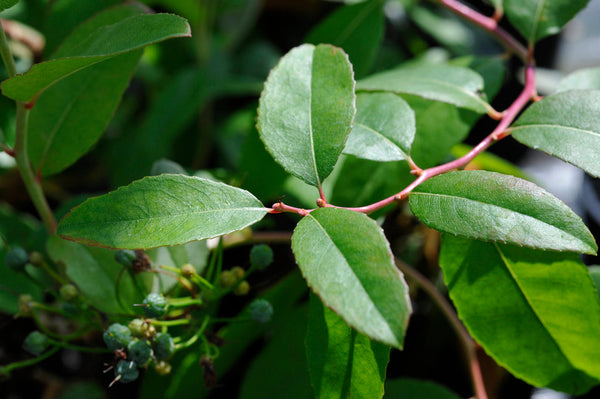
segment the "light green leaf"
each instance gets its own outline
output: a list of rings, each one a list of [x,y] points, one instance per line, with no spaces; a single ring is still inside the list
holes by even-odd
[[[146,252],[149,257],[154,264],[162,265],[170,267],[179,268],[186,264],[192,264],[198,274],[202,274],[207,264],[209,252],[205,239],[202,241],[195,241],[182,245],[155,248],[151,249]],[[156,274],[160,285],[160,292],[164,293],[169,292],[172,288],[178,284],[178,280],[170,275],[160,274]]]
[[[511,23],[523,36],[530,43],[534,43],[545,36],[557,34],[564,25],[586,6],[589,0],[503,0],[504,10],[508,19]]]
[[[5,96],[23,102],[30,102],[38,96],[49,87],[62,79],[74,73],[97,63],[127,52],[136,50],[144,47],[170,38],[191,36],[190,28],[185,19],[171,14],[147,14],[133,16],[111,25],[101,27],[80,42],[59,50],[60,55],[69,55],[69,57],[52,60],[36,64],[26,73],[7,80],[2,83],[2,91]]]
[[[4,11],[4,10],[9,8],[15,5],[20,1],[18,0],[0,0],[0,11]]]
[[[397,379],[387,380],[385,384],[385,392],[384,399],[452,399],[459,399],[460,397],[446,388],[433,382],[408,378]]]
[[[503,85],[506,72],[506,64],[507,60],[501,55],[493,56],[482,56],[468,55],[453,59],[448,62],[451,65],[460,66],[472,69],[480,75],[484,81],[484,92],[487,98],[490,100],[494,98]]]
[[[427,99],[439,101],[470,109],[480,113],[486,113],[491,111],[491,107],[482,97],[480,93],[484,86],[482,77],[472,70],[456,66],[436,64],[405,67],[379,73],[358,81],[356,87],[357,91],[389,91],[397,93],[413,94]]]
[[[473,241],[444,235],[440,261],[450,296],[456,307],[459,315],[471,334],[498,363],[516,376],[531,384],[573,393],[582,393],[597,383],[600,373],[600,307],[595,289],[586,267],[575,254],[538,251],[506,245]]]
[[[551,95],[530,106],[514,124],[510,131],[516,140],[530,147],[540,150],[572,164],[582,169],[595,177],[600,177],[600,112],[600,90],[575,90]]]
[[[489,152],[483,152],[476,156],[469,164],[468,169],[481,170],[485,170],[493,172],[496,172],[507,175],[511,175],[521,179],[532,180],[532,177],[528,175],[518,167],[512,163],[500,157]],[[457,144],[452,148],[451,153],[454,157],[459,158],[466,155],[473,150],[472,146],[465,144]]]
[[[142,179],[108,194],[88,200],[70,212],[59,224],[58,234],[67,239],[88,244],[117,248],[137,249],[181,244],[191,241],[215,237],[239,230],[260,220],[267,213],[267,209],[251,194],[244,190],[209,180],[181,175],[161,175]]]
[[[261,138],[274,158],[285,170],[312,185],[317,186],[331,173],[342,151],[351,127],[355,112],[355,99],[352,67],[346,54],[339,49],[328,45],[315,46],[306,44],[292,49],[272,71],[266,82],[260,100],[257,125]]]
[[[383,0],[371,0],[366,2],[346,6],[339,8],[309,32],[304,42],[313,44],[328,43],[343,48],[348,55],[357,76],[363,76],[368,72],[376,57],[383,38],[385,20],[383,10]]]
[[[304,217],[297,226],[292,237],[292,248],[299,266],[308,284],[327,306],[340,315],[349,326],[375,340],[398,348],[402,347],[411,307],[407,286],[400,271],[395,267],[390,249],[382,230],[375,221],[363,214],[348,210],[335,208],[320,208]]]
[[[66,267],[67,276],[78,288],[88,303],[103,312],[110,313],[135,313],[136,309],[133,305],[141,302],[145,295],[137,290],[129,274],[125,272],[121,277],[117,293],[116,283],[123,267],[114,260],[114,251],[102,248],[94,248],[64,240],[56,236],[51,236],[47,242],[47,251],[54,262],[62,262]],[[126,308],[120,306],[121,301]]]
[[[559,92],[571,90],[582,90],[589,89],[600,90],[600,66],[595,68],[588,68],[579,70],[572,73],[567,76],[560,81],[557,90]]]
[[[594,282],[596,289],[597,292],[600,298],[600,266],[596,265],[592,265],[594,266],[589,266],[589,272],[591,277]]]
[[[415,189],[410,195],[410,206],[414,214],[428,226],[441,231],[465,237],[489,241],[497,241],[535,248],[563,251],[571,251],[595,254],[598,249],[593,237],[581,220],[570,208],[551,194],[532,183],[515,177],[487,171],[464,171],[444,174],[430,179]]]
[[[308,327],[306,339],[306,352],[312,384],[317,398],[367,398],[380,399],[383,395],[386,369],[389,358],[390,348],[374,341],[350,328],[338,315],[324,306],[318,297],[311,295],[310,300]]]
[[[360,158],[378,161],[394,161],[406,159],[415,135],[415,119],[414,112],[403,99],[392,93],[364,93],[357,96],[357,112],[354,124],[343,152]]]

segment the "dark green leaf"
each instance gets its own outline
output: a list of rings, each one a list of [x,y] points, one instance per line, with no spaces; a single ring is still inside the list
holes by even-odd
[[[106,313],[134,313],[136,309],[133,305],[141,302],[146,294],[138,292],[134,283],[127,272],[123,273],[117,289],[116,283],[123,266],[117,263],[114,258],[114,251],[101,248],[92,248],[76,243],[64,240],[56,236],[51,236],[47,243],[47,251],[54,262],[62,262],[66,267],[67,276],[78,288],[89,304]],[[126,308],[121,307],[122,302]]]
[[[328,43],[343,48],[348,55],[358,77],[364,76],[368,72],[374,61],[383,39],[384,25],[383,2],[379,0],[373,0],[343,7],[337,10],[309,32],[305,42],[317,45],[321,43]]]
[[[69,57],[43,62],[35,65],[25,74],[16,76],[3,82],[2,87],[3,94],[10,98],[24,102],[28,102],[34,99],[45,90],[52,85],[71,74],[97,63],[127,52],[139,49],[151,44],[171,38],[190,36],[190,28],[185,19],[171,14],[147,14],[133,16],[108,26],[103,26],[78,43],[60,49],[60,55]]]
[[[20,1],[18,0],[0,0],[0,11],[4,11],[4,10],[9,8],[15,5]]]
[[[548,97],[530,106],[516,122],[510,130],[514,138],[527,146],[540,150],[570,163],[582,169],[596,177],[600,177],[600,114],[598,110],[600,106],[600,90],[576,90],[574,91],[562,92]]]
[[[260,202],[247,191],[205,179],[180,175],[161,175],[142,179],[108,194],[88,200],[73,210],[61,222],[58,229],[58,234],[65,238],[84,243],[109,247],[136,249],[182,244],[194,240],[200,240],[226,234],[243,228],[260,220],[267,212]]]
[[[533,43],[546,36],[558,33],[562,27],[587,5],[589,0],[503,0],[504,10],[508,19],[518,30],[528,42]]]
[[[267,80],[259,104],[258,128],[262,139],[270,153],[288,172],[314,186],[320,186],[322,181],[331,173],[342,151],[351,127],[355,112],[354,82],[352,68],[345,53],[339,49],[328,45],[303,45],[290,51],[273,70]]]
[[[382,230],[376,223],[366,215],[348,210],[335,208],[322,208],[314,211],[303,218],[297,226],[292,237],[292,248],[299,266],[308,284],[326,305],[342,317],[351,327],[373,339],[398,348],[402,347],[406,328],[411,309],[407,286],[400,271],[395,267],[390,249]]]
[[[578,89],[582,90],[589,89],[600,90],[600,67],[593,68],[581,69],[570,74],[560,81],[557,91],[578,90]]]
[[[538,251],[506,245],[467,240],[446,235],[443,240],[440,262],[449,292],[461,318],[471,334],[497,362],[516,376],[536,386],[544,386],[573,393],[582,393],[597,383],[600,373],[600,307],[595,289],[586,268],[575,254]]]
[[[357,112],[354,124],[343,152],[361,158],[379,161],[394,161],[406,159],[415,135],[415,121],[414,112],[403,99],[392,93],[364,93],[357,96]]]
[[[380,399],[383,395],[386,368],[389,358],[390,348],[374,341],[350,328],[338,315],[324,306],[318,297],[311,295],[310,301],[308,327],[306,339],[306,351],[309,370],[313,387],[317,398],[344,398],[348,397]]]
[[[250,364],[240,388],[239,399],[272,398],[307,399],[311,397],[310,381],[307,371],[303,342],[305,337],[307,312],[306,305],[289,310],[283,319],[280,327],[265,347]]]
[[[389,91],[398,93],[411,94],[432,100],[439,101],[470,109],[480,113],[487,113],[492,109],[479,93],[483,88],[483,79],[475,72],[469,69],[456,66],[436,64],[426,64],[422,65],[405,67],[379,73],[357,82],[356,89],[360,91]]]
[[[452,399],[459,399],[460,397],[446,388],[433,382],[413,379],[409,378],[403,378],[401,379],[395,379],[386,381],[385,386],[385,392],[384,399]]]
[[[414,214],[427,225],[438,230],[470,238],[516,244],[535,248],[588,253],[594,254],[598,249],[593,237],[581,220],[569,207],[546,191],[532,183],[514,177],[486,171],[464,171],[444,174],[430,179],[414,190],[410,195],[410,206]]]

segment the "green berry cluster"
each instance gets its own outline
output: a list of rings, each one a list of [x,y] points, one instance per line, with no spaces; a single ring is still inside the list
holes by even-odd
[[[144,319],[133,319],[128,326],[117,323],[112,324],[104,333],[103,338],[106,345],[110,350],[117,352],[119,360],[114,370],[115,374],[115,380],[125,384],[138,378],[140,368],[146,368],[149,364],[153,364],[157,373],[162,375],[170,373],[171,367],[167,361],[175,351],[174,341],[169,333],[156,333],[155,328]]]
[[[233,293],[240,296],[247,295],[250,290],[250,284],[246,281],[241,281],[245,276],[246,273],[244,269],[239,266],[236,266],[231,269],[223,271],[220,276],[219,283],[221,287],[225,288],[229,288],[236,287],[233,289]]]

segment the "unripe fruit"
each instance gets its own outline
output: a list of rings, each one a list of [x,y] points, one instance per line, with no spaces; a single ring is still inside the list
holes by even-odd
[[[127,347],[132,340],[131,331],[125,326],[118,323],[114,323],[104,332],[103,337],[105,343],[109,350],[114,351]]]
[[[153,347],[155,356],[157,360],[167,360],[175,351],[175,346],[172,338],[170,334],[166,333],[158,333],[154,342]]]
[[[195,267],[193,265],[189,264],[184,264],[181,268],[181,272],[184,277],[190,277],[195,275],[196,273]]]
[[[139,366],[143,366],[147,363],[150,358],[152,353],[152,349],[148,341],[144,340],[132,340],[128,346],[128,360],[135,362]]]
[[[18,311],[19,315],[24,316],[30,316],[34,308],[34,299],[31,295],[27,294],[26,294],[19,296],[18,303]]]
[[[248,282],[246,281],[242,281],[234,290],[233,292],[234,294],[239,296],[243,296],[248,294],[250,290],[250,286]]]
[[[129,322],[128,327],[134,337],[139,338],[145,338],[150,325],[144,320],[142,319],[134,319]]]
[[[134,362],[124,360],[120,360],[115,368],[115,378],[122,383],[128,383],[136,380],[139,376],[139,372]]]
[[[164,316],[166,312],[167,305],[167,301],[165,297],[161,294],[157,293],[151,293],[143,300],[143,304],[146,305],[143,309],[144,309],[144,314],[149,318],[158,318]]]
[[[68,302],[70,302],[74,300],[78,297],[79,294],[77,289],[74,285],[70,284],[64,284],[60,289],[60,295],[62,299]]]
[[[249,314],[251,319],[260,323],[267,323],[272,318],[273,312],[273,308],[270,302],[264,299],[255,299],[249,306]]]
[[[24,342],[23,347],[26,351],[33,355],[38,356],[42,354],[46,350],[50,344],[47,336],[38,331],[32,331],[26,338]]]
[[[5,256],[5,265],[14,271],[19,272],[23,272],[27,263],[29,262],[29,256],[23,248],[19,247],[13,247]]]
[[[236,277],[232,271],[227,270],[222,272],[221,273],[219,281],[221,287],[226,288],[230,288],[236,284],[238,279]]]
[[[265,244],[260,244],[262,245],[257,245],[253,246],[250,252],[250,261],[251,265],[260,269],[263,269],[269,266],[273,261],[273,251],[269,246]]]
[[[122,265],[125,266],[130,266],[133,260],[135,260],[136,256],[135,252],[132,250],[117,250],[114,255],[116,261]]]
[[[33,265],[34,266],[38,267],[42,266],[44,262],[44,258],[42,254],[40,252],[34,251],[30,253],[29,258],[29,263]]]
[[[234,275],[238,281],[244,277],[245,275],[245,271],[242,267],[238,266],[236,266],[232,268],[231,271]]]
[[[171,371],[172,367],[171,366],[168,362],[164,361],[160,361],[155,364],[155,371],[160,375],[168,375]]]

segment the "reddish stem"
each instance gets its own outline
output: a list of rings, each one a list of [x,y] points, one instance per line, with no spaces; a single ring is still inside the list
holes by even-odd
[[[498,25],[498,21],[493,17],[487,17],[461,3],[456,0],[437,0],[444,6],[460,16],[472,22],[488,31],[500,41],[504,46],[515,54],[525,62],[528,62],[528,50],[512,36]]]

